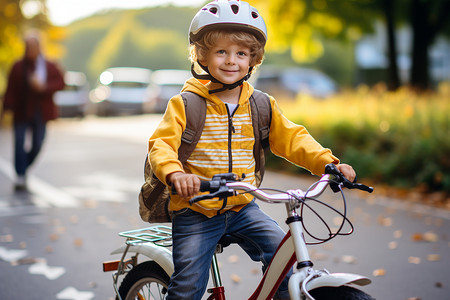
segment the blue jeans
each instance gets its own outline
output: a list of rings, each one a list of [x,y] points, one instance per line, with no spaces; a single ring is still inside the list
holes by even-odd
[[[231,234],[243,240],[239,244],[252,260],[262,262],[264,271],[267,267],[278,246],[285,234],[275,221],[263,212],[254,201],[246,205],[240,212],[229,211],[217,216],[210,218],[189,209],[185,209],[175,212],[172,223],[174,272],[171,277],[168,292],[167,300],[190,299],[194,300],[201,299],[208,283],[211,260],[217,243],[224,234]],[[288,276],[283,281],[275,295],[279,298],[288,298]]]
[[[34,161],[41,149],[45,135],[46,130],[46,126],[45,122],[40,114],[36,114],[32,121],[28,121],[14,122],[15,146],[15,169],[18,176],[24,176],[28,168]],[[31,131],[32,137],[31,147],[29,150],[25,149],[25,141],[27,134],[28,129],[32,130]]]

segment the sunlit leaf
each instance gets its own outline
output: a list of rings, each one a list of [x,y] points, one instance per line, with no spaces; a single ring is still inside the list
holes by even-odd
[[[425,232],[423,236],[425,241],[430,242],[437,242],[439,239],[437,234],[433,232],[429,231],[427,232]]]
[[[395,241],[391,241],[388,245],[389,249],[394,250],[398,248],[398,243]]]
[[[392,226],[393,222],[392,218],[389,217],[379,216],[377,220],[379,224],[383,226],[388,227]]]
[[[0,242],[13,242],[14,238],[13,239],[13,235],[9,234],[5,235],[0,236]]]
[[[394,238],[398,239],[402,237],[402,232],[401,230],[398,230],[394,231],[394,235],[393,233]]]
[[[375,270],[374,270],[372,274],[374,274],[372,275],[376,277],[381,276],[385,276],[386,274],[386,270],[384,269],[377,269]]]
[[[81,247],[83,244],[83,239],[79,238],[75,238],[74,241],[74,245],[77,247]]]
[[[235,283],[240,283],[241,279],[240,276],[239,276],[236,274],[231,274],[230,279],[231,277],[231,280]]]
[[[60,236],[57,234],[54,233],[49,236],[50,241],[55,241],[59,240]]]
[[[427,256],[427,260],[430,261],[440,261],[441,258],[439,254],[430,254],[428,255]]]
[[[355,257],[351,255],[346,255],[342,256],[340,260],[345,263],[351,264],[355,264],[357,261],[356,257]]]
[[[73,224],[77,224],[79,221],[79,217],[76,215],[72,215],[70,218],[70,222]]]
[[[230,255],[227,260],[229,264],[230,263],[237,263],[239,260],[239,256],[235,255]]]
[[[409,257],[408,258],[408,262],[414,264],[419,264],[421,263],[421,259],[419,257],[415,257],[411,256]]]

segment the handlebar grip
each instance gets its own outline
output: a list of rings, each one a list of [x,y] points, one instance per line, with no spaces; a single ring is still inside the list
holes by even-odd
[[[210,181],[204,181],[202,180],[200,184],[200,190],[201,192],[205,192],[210,191],[211,185]]]

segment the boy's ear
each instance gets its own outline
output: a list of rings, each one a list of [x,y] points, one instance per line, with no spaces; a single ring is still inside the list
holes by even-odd
[[[202,65],[207,67],[208,66],[207,61],[208,60],[199,60],[198,62]]]

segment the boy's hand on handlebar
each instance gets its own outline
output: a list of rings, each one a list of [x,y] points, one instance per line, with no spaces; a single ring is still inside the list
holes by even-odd
[[[197,175],[182,173],[184,172],[175,172],[167,175],[167,181],[172,184],[175,189],[177,193],[180,197],[185,198],[192,197],[198,194],[200,190],[200,180]]]
[[[335,166],[337,167],[337,168],[342,174],[347,179],[351,182],[353,182],[354,181],[356,177],[356,173],[352,167],[350,165],[346,164],[339,164]]]

